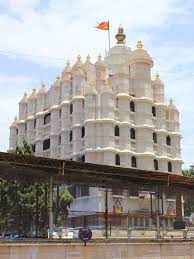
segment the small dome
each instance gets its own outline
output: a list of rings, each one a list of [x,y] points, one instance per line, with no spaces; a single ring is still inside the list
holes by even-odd
[[[172,98],[170,98],[168,108],[168,110],[171,110],[178,111],[177,107],[176,107]]]
[[[28,99],[31,99],[29,100],[34,99],[37,97],[37,89],[35,87],[32,91],[32,92]]]
[[[84,63],[82,68],[85,73],[90,70],[93,70],[94,68],[94,64],[92,64],[90,59],[90,55],[89,54],[86,58],[86,59],[85,63]]]
[[[95,62],[95,66],[100,67],[101,67],[105,68],[106,66],[106,65],[102,59],[100,53],[98,56],[98,59],[96,63]]]
[[[81,56],[79,55],[78,54],[77,61],[72,68],[72,74],[75,75],[80,75],[85,76],[85,74],[82,69],[83,68],[83,64],[81,60]]]
[[[159,85],[164,86],[164,84],[162,80],[161,81],[159,73],[156,73],[155,78],[155,80],[153,82],[154,85]]]
[[[25,91],[24,94],[22,98],[19,103],[22,104],[28,103],[27,102],[27,98],[28,100],[27,95],[27,93]]]
[[[152,68],[153,66],[153,61],[148,52],[147,51],[143,49],[143,45],[141,41],[138,41],[137,46],[136,44],[137,49],[135,49],[135,50],[131,52],[129,59],[129,63],[131,64],[132,63],[140,62],[147,63],[151,65]]]
[[[16,127],[17,127],[17,125],[18,119],[16,115],[14,119],[14,120],[10,127],[10,128],[13,127],[11,128]]]
[[[67,74],[70,75],[71,75],[72,69],[70,65],[70,61],[68,60],[66,64],[66,66],[62,72],[62,76],[66,76]]]
[[[77,57],[77,61],[72,68],[72,70],[74,70],[78,68],[82,68],[83,64],[81,60],[81,56],[79,54]]]

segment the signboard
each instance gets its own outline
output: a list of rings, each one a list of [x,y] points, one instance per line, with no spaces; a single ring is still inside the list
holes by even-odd
[[[78,234],[79,238],[80,239],[86,243],[87,241],[91,240],[92,236],[92,232],[91,229],[87,228],[84,228],[80,229]]]

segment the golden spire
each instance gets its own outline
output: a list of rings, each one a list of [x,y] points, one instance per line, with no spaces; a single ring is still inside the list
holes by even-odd
[[[67,60],[67,61],[66,65],[69,66],[70,64],[70,60]]]
[[[81,57],[79,54],[77,57],[77,67],[81,68],[80,67],[82,66]]]
[[[141,41],[139,40],[137,43],[136,47],[139,49],[142,49],[143,45]]]
[[[109,85],[109,81],[110,80],[106,79],[104,81],[104,86],[108,87],[107,86]]]
[[[124,44],[125,42],[124,41],[126,37],[127,36],[123,33],[124,31],[122,25],[119,25],[118,32],[115,37],[116,37],[117,40],[117,44]]]
[[[172,97],[171,96],[170,101],[169,99],[171,106],[174,102],[174,101]]]
[[[98,57],[98,61],[101,61],[101,57],[102,57],[100,53],[99,53]]]
[[[43,90],[44,89],[46,88],[46,85],[43,80],[41,85]]]
[[[37,88],[33,88],[32,93],[36,93],[37,92]]]
[[[89,61],[90,63],[90,58],[91,58],[89,54],[88,54],[86,58],[88,62]]]
[[[160,76],[158,72],[155,74],[155,78],[158,79]]]

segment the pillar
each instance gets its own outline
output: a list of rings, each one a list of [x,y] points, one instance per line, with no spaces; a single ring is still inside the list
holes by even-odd
[[[53,178],[51,175],[50,179],[49,192],[49,204],[48,208],[49,218],[49,236],[47,237],[52,238],[53,234],[53,225],[54,227],[53,222]]]

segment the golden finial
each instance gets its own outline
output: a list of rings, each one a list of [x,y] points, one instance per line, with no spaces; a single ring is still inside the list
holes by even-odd
[[[46,85],[43,80],[41,85],[43,89],[46,88]]]
[[[60,79],[60,75],[57,75],[56,78],[58,81]]]
[[[37,92],[37,88],[33,88],[32,93],[36,93]]]
[[[156,79],[158,79],[160,76],[158,72],[155,74]]]
[[[89,84],[91,84],[89,85],[93,87],[96,86],[96,81],[92,80],[92,82],[91,80]]]
[[[143,45],[141,41],[139,40],[137,43],[136,47],[139,49],[142,49]]]
[[[67,60],[67,61],[66,65],[69,66],[70,64],[70,60]]]
[[[125,42],[124,41],[126,37],[127,36],[123,33],[124,31],[122,25],[119,25],[118,32],[115,37],[116,37],[117,40],[117,44],[124,44]]]
[[[105,79],[104,82],[104,86],[108,86],[109,84],[109,83],[108,79]]]
[[[174,101],[172,97],[171,97],[169,101],[170,101],[170,104],[173,104]]]
[[[98,56],[98,61],[101,61],[101,57],[102,57],[100,53]]]
[[[77,57],[77,67],[80,68],[82,66],[81,57],[79,54]]]

